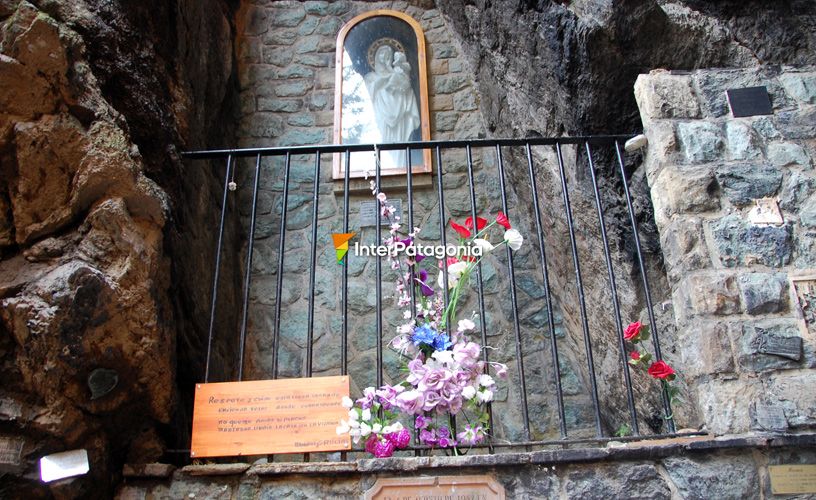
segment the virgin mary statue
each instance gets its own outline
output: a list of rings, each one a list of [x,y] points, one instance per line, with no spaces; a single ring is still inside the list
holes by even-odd
[[[394,52],[390,46],[384,45],[376,50],[374,60],[374,70],[368,73],[364,78],[367,90],[370,96],[378,129],[383,143],[409,141],[412,133],[421,123],[416,99],[409,76],[410,66],[402,52]],[[381,155],[381,164],[383,168],[408,168],[405,151],[383,151]]]

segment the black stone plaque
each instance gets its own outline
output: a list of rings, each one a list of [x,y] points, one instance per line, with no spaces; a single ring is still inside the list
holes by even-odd
[[[379,205],[379,201],[365,201],[360,203],[360,210],[359,223],[360,227],[372,227],[376,226],[377,208]],[[400,222],[408,222],[406,221],[402,221],[402,201],[399,199],[388,199],[387,203],[393,206],[395,210],[395,216],[400,217]],[[380,226],[387,226],[391,223],[389,219],[385,217],[380,217]]]
[[[765,334],[758,336],[755,340],[755,346],[758,353],[772,355],[787,358],[796,361],[800,361],[802,357],[802,341],[801,337],[783,337]]]
[[[752,415],[755,429],[770,431],[785,431],[788,427],[788,423],[782,408],[778,406],[768,405],[761,403],[755,403],[752,408]]]
[[[732,113],[733,117],[745,117],[761,115],[771,115],[773,112],[769,94],[765,86],[759,86],[737,89],[730,89],[726,91],[727,97]]]

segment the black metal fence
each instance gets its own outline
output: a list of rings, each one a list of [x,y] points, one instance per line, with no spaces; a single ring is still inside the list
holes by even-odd
[[[321,163],[321,154],[340,153],[349,167],[355,152],[369,152],[378,155],[380,151],[405,150],[409,159],[413,150],[430,150],[436,160],[432,176],[438,202],[441,243],[446,246],[446,225],[443,150],[465,150],[471,217],[477,217],[473,150],[493,150],[503,212],[508,213],[506,159],[502,156],[510,149],[526,160],[526,173],[517,168],[513,172],[514,182],[529,182],[531,215],[535,222],[535,234],[529,237],[539,263],[547,310],[552,311],[551,265],[546,252],[537,175],[539,167],[534,160],[535,148],[549,148],[554,151],[566,225],[568,229],[571,260],[577,292],[580,315],[580,332],[573,332],[582,342],[586,382],[594,416],[595,437],[571,437],[568,429],[560,370],[559,347],[552,314],[547,314],[548,352],[553,366],[551,383],[554,390],[558,415],[559,439],[536,440],[531,436],[525,354],[517,308],[516,281],[513,251],[507,246],[506,261],[509,279],[517,379],[509,382],[518,384],[523,425],[522,439],[511,442],[488,441],[482,446],[491,452],[500,447],[529,449],[533,447],[644,438],[639,423],[623,330],[616,279],[604,215],[603,200],[595,165],[599,150],[603,150],[608,174],[619,175],[634,242],[637,265],[652,334],[652,347],[656,360],[663,359],[652,301],[621,144],[631,136],[591,136],[587,137],[435,141],[372,145],[334,145],[198,151],[184,153],[185,158],[193,160],[221,160],[226,164],[213,282],[204,382],[210,382],[210,368],[224,233],[230,187],[239,158],[254,158],[253,188],[248,233],[238,352],[237,379],[243,379],[257,206],[262,160],[266,157],[283,157],[282,202],[279,217],[276,296],[272,333],[273,356],[271,378],[279,378],[278,351],[283,305],[280,299],[283,285],[291,163],[294,156],[311,155],[314,160],[309,273],[307,333],[304,376],[312,376],[314,355],[315,277],[319,219],[318,215],[321,172],[330,167]],[[565,166],[563,147],[568,146],[580,149],[587,163],[606,266],[608,287],[612,298],[610,306],[615,325],[631,433],[626,437],[604,435],[584,286],[570,195],[571,188]],[[381,258],[376,258],[374,291],[376,306],[376,386],[383,385],[383,303]],[[342,266],[340,372],[345,376],[349,370],[348,266]],[[350,229],[350,168],[345,168],[345,178],[335,182],[343,184],[342,227],[346,234]],[[407,225],[414,228],[414,186],[416,174],[406,173]],[[669,398],[665,391],[662,395],[663,417],[667,423],[668,433],[654,434],[647,437],[663,437],[676,435]],[[481,263],[475,275],[479,313],[485,317]],[[372,178],[378,187],[382,179],[378,163]],[[487,346],[487,331],[481,321],[481,345]],[[374,227],[376,241],[382,241],[381,227],[378,222]],[[411,448],[420,454],[425,447],[417,444]],[[491,354],[485,348],[483,355],[486,361]]]

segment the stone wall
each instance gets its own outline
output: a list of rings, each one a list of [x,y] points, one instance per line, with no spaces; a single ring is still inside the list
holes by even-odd
[[[802,449],[813,445],[813,438],[775,438],[751,437],[731,440],[689,440],[651,445],[640,443],[593,450],[580,449],[547,451],[512,455],[370,459],[350,463],[270,464],[234,464],[189,466],[174,472],[172,468],[158,464],[130,468],[125,484],[117,492],[116,498],[122,500],[189,497],[218,499],[247,498],[289,498],[294,499],[327,498],[359,499],[381,478],[425,479],[436,476],[485,475],[493,477],[504,489],[508,499],[573,498],[601,499],[608,498],[690,499],[717,498],[730,499],[779,498],[772,494],[768,465],[814,463],[816,455],[812,450]],[[813,499],[813,494],[795,497]]]
[[[692,401],[698,404],[708,429],[718,434],[760,430],[808,429],[816,424],[816,396],[812,388],[816,379],[816,337],[812,321],[804,322],[793,283],[796,277],[813,273],[816,235],[813,230],[814,190],[813,157],[816,152],[816,125],[813,120],[816,101],[816,75],[811,68],[763,67],[743,70],[702,70],[689,73],[657,70],[638,78],[635,91],[649,144],[646,165],[678,326],[677,342],[682,354],[681,369],[693,384]],[[766,85],[773,107],[773,114],[734,119],[726,99],[726,89]],[[756,199],[769,198],[778,204],[785,222],[775,225],[752,223]],[[810,301],[803,302],[810,318]]]
[[[479,138],[486,134],[472,72],[442,15],[427,2],[244,2],[238,14],[242,114],[240,119],[239,142],[242,146],[287,146],[332,142],[335,67],[334,60],[337,32],[344,23],[364,11],[381,8],[403,11],[417,20],[424,30],[427,44],[432,139]],[[279,354],[279,377],[306,376],[306,347],[314,158],[293,157],[290,176]],[[271,378],[272,361],[283,166],[282,158],[264,160],[261,176],[252,276],[247,368],[248,378]],[[322,157],[318,205],[318,249],[316,275],[313,375],[340,373],[341,276],[329,233],[342,231],[343,183],[331,180],[331,156]],[[532,240],[514,257],[519,287],[519,309],[527,375],[548,381],[531,385],[530,413],[535,438],[552,437],[557,430],[554,390],[540,265]],[[492,360],[509,362],[513,381],[498,395],[496,433],[499,438],[516,440],[521,437],[521,421],[507,263],[502,254],[484,260],[486,325]],[[373,258],[349,256],[349,367],[354,395],[375,382],[376,342],[373,283],[376,279]],[[461,221],[471,213],[465,151],[443,151],[445,202],[445,218]],[[564,354],[562,362],[570,430],[579,435],[592,426],[591,406],[576,358]],[[422,227],[419,238],[425,245],[440,241],[439,208],[436,192],[436,176],[415,176],[414,183],[415,225]],[[482,215],[494,214],[502,208],[494,149],[475,149],[474,172],[477,211]],[[385,269],[383,283],[383,344],[389,343],[403,319],[393,300],[393,273]],[[350,230],[361,233],[354,239],[362,244],[374,244],[374,229],[359,227],[359,203],[373,200],[365,182],[359,182],[350,199]],[[534,222],[529,204],[517,204],[516,186],[510,181],[508,192],[511,219],[532,239]],[[246,223],[250,208],[251,162],[245,162],[238,193]],[[383,358],[387,382],[400,378],[401,361],[387,348]],[[405,178],[384,180],[386,194],[401,200],[407,211]],[[478,309],[474,292],[460,311],[469,312]],[[560,315],[556,312],[557,336],[565,337]],[[506,151],[509,170],[521,167]]]

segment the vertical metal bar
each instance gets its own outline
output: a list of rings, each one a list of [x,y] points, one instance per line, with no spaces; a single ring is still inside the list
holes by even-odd
[[[228,155],[227,162],[222,199],[222,203],[217,245],[216,254],[216,259],[214,273],[211,306],[205,369],[204,382],[207,383],[209,378],[212,344],[214,332],[214,325],[216,310],[220,269],[222,244],[228,193],[228,187],[232,166],[232,155]]]
[[[249,230],[249,236],[245,270],[245,281],[243,293],[243,309],[239,345],[238,381],[242,381],[246,338],[246,333],[248,318],[248,307],[252,269],[251,267],[253,255],[257,205],[261,160],[261,156],[259,153],[256,158],[250,223]]]
[[[377,372],[376,377],[376,383],[377,389],[383,385],[383,354],[382,331],[382,267],[381,257],[377,256],[375,262],[376,286],[376,319],[375,323],[376,335],[376,348],[377,352],[376,367]],[[377,245],[382,245],[381,226],[381,207],[379,202],[376,203],[375,236]],[[378,194],[381,189],[381,173],[380,152],[377,148],[375,152],[376,157],[375,176],[375,181]]]
[[[655,352],[655,360],[663,360],[660,348],[659,337],[654,316],[650,288],[642,254],[637,222],[628,185],[626,178],[625,168],[620,149],[619,141],[615,141],[615,148],[629,214],[632,227],[637,257],[644,289],[648,315],[650,323],[652,341]],[[673,414],[669,397],[667,392],[664,387],[662,396],[664,409],[670,433],[676,432],[675,422],[672,417]]]
[[[408,223],[408,233],[413,233],[414,229],[413,208],[413,193],[412,168],[410,160],[411,154],[411,147],[406,148],[407,165],[406,172],[407,176],[408,218],[407,225]],[[416,304],[416,275],[414,266],[412,266],[408,269],[409,273],[409,287],[411,303],[411,313],[415,316],[417,311]],[[412,237],[412,242],[416,237],[416,236]],[[413,245],[417,245],[415,241]]]
[[[529,421],[528,405],[525,374],[523,360],[522,343],[518,313],[514,267],[513,258],[513,252],[509,245],[505,245],[508,262],[508,268],[510,279],[511,304],[513,312],[513,321],[516,344],[515,346],[517,369],[519,373],[519,383],[521,395],[523,426],[526,440],[531,441]],[[501,194],[502,209],[506,215],[508,212],[503,160],[501,150],[501,146],[496,145],[496,150],[498,171]]]
[[[589,170],[593,187],[599,222],[606,264],[611,291],[615,324],[618,336],[622,367],[627,396],[627,401],[634,435],[639,435],[639,431],[630,374],[630,367],[626,350],[622,324],[615,277],[608,240],[605,227],[603,210],[591,148],[589,142],[585,142],[585,147],[587,155]]]
[[[480,330],[481,336],[482,354],[485,364],[485,373],[488,373],[489,357],[487,345],[486,322],[486,312],[485,308],[482,277],[483,275],[481,262],[478,262],[476,270],[476,278],[478,294],[478,300],[480,316]],[[477,218],[475,189],[474,182],[472,152],[471,147],[468,143],[466,150],[467,167],[471,206],[471,216],[475,225]],[[493,419],[492,404],[488,402],[487,410],[489,421],[492,429],[494,421]],[[492,431],[488,440],[489,453],[493,454],[495,451],[493,444]]]
[[[585,348],[586,352],[591,395],[594,409],[597,436],[602,436],[601,419],[598,397],[597,386],[587,316],[584,293],[581,276],[574,226],[567,185],[562,152],[560,143],[556,143],[556,148],[562,192],[569,232],[577,287]]]
[[[342,302],[341,353],[341,375],[348,376],[348,269],[348,265],[351,254],[350,252],[346,255],[342,273]],[[345,152],[344,193],[343,194],[344,203],[343,216],[343,232],[348,234],[349,228],[349,195],[350,173],[350,152],[347,148]],[[343,451],[341,454],[341,461],[347,461],[347,452]]]
[[[281,308],[281,304],[285,242],[288,199],[288,184],[291,162],[291,152],[287,151],[285,159],[283,186],[283,195],[281,209],[281,220],[277,272],[276,295],[276,303],[273,334],[273,349],[272,372],[272,378],[277,380],[280,336]]]
[[[536,226],[539,242],[539,254],[541,262],[545,289],[545,298],[548,314],[548,320],[553,368],[553,377],[556,389],[557,403],[560,431],[562,439],[567,437],[566,419],[564,410],[563,393],[561,382],[559,356],[554,321],[549,278],[540,209],[535,175],[530,144],[526,143],[526,149],[528,166],[532,191],[533,204],[535,213]]]
[[[311,377],[313,369],[314,309],[315,280],[316,274],[317,233],[320,173],[320,152],[315,152],[315,165],[313,189],[313,207],[310,258],[309,273],[309,299],[308,310],[307,345],[306,377]]]

